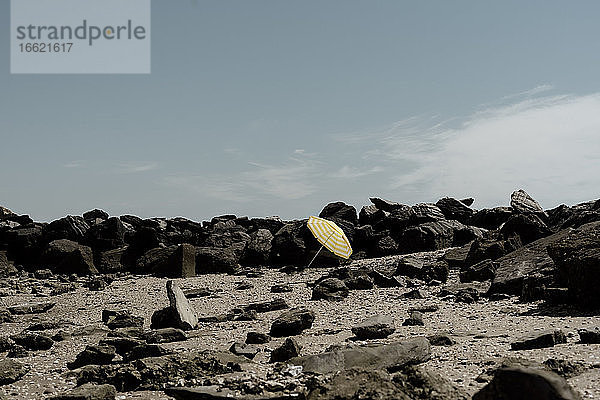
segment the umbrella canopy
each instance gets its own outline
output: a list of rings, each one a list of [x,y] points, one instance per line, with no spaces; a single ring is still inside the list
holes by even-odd
[[[352,255],[352,249],[348,239],[341,228],[333,222],[322,218],[311,216],[307,223],[308,227],[318,241],[325,247],[337,256],[347,259]]]

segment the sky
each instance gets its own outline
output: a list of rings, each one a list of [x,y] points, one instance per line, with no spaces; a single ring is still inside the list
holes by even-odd
[[[266,0],[152,0],[152,72],[148,75],[10,75],[9,1],[0,4],[0,205],[43,222],[101,207],[112,215],[181,216],[200,221],[225,213],[253,216],[277,215],[287,219],[316,215],[328,202],[343,201],[360,209],[374,195],[403,203],[434,202],[443,196],[475,198],[474,209],[508,204],[511,192],[522,187],[546,208],[600,198],[600,1],[486,1],[314,0],[292,1]]]

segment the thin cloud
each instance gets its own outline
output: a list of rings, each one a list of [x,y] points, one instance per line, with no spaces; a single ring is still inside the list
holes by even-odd
[[[63,165],[64,168],[80,168],[84,166],[84,160],[75,160]]]
[[[377,166],[364,170],[354,167],[347,165],[345,165],[328,176],[335,179],[354,179],[370,175],[377,173],[383,172],[384,170],[381,166]]]
[[[116,166],[116,172],[128,174],[145,172],[154,170],[158,168],[158,164],[155,162],[138,163],[136,162],[124,162],[126,163],[121,163]]]

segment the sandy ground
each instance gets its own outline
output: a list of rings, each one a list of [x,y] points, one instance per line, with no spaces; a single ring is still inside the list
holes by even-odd
[[[351,291],[349,297],[340,302],[310,301],[311,290],[306,284],[326,273],[328,269],[314,269],[290,275],[267,269],[260,278],[219,274],[178,280],[184,289],[203,287],[218,291],[215,295],[190,300],[200,316],[208,316],[226,312],[239,305],[282,297],[292,306],[305,306],[317,313],[313,326],[297,337],[304,355],[322,352],[331,344],[345,344],[353,335],[349,329],[355,324],[377,313],[392,316],[397,330],[391,336],[377,342],[386,343],[416,336],[447,333],[458,343],[449,347],[432,347],[432,358],[425,365],[439,372],[472,394],[484,385],[474,379],[494,362],[506,356],[521,357],[540,362],[553,358],[582,362],[595,367],[568,381],[586,399],[600,399],[600,345],[578,344],[577,329],[600,326],[600,317],[580,315],[570,309],[558,309],[548,312],[538,303],[520,303],[516,297],[493,302],[483,299],[474,304],[456,303],[450,299],[441,299],[435,295],[441,287],[421,287],[429,294],[425,299],[411,300],[400,297],[408,288],[376,288],[371,290]],[[166,279],[143,276],[130,276],[114,281],[106,290],[95,292],[82,287],[73,292],[49,298],[28,294],[13,295],[0,298],[1,306],[7,306],[30,301],[51,300],[58,304],[44,314],[16,316],[17,322],[0,324],[0,336],[19,332],[34,322],[53,320],[68,323],[63,329],[70,332],[86,326],[87,333],[56,344],[48,351],[39,351],[19,360],[33,367],[31,371],[18,382],[0,388],[10,399],[41,399],[73,387],[75,382],[65,365],[89,344],[95,344],[107,333],[101,322],[101,310],[106,309],[128,309],[135,315],[143,316],[148,328],[152,313],[168,304],[165,288]],[[198,330],[190,332],[190,340],[163,345],[169,349],[184,351],[191,349],[221,349],[226,351],[234,341],[243,342],[249,330],[268,333],[271,323],[282,311],[260,313],[257,321],[239,322],[201,323]],[[568,343],[545,349],[521,351],[510,351],[510,343],[528,333],[549,328],[562,329],[568,336]],[[410,307],[437,304],[440,310],[424,314],[425,326],[402,326]],[[118,399],[170,399],[161,392],[118,393]],[[271,350],[284,340],[275,339],[265,345],[253,361],[266,365]],[[291,283],[294,289],[291,293],[272,294],[269,289],[275,283]],[[398,257],[358,261],[353,265],[390,262]],[[234,289],[239,282],[250,282],[254,288],[240,291]],[[24,286],[41,285],[45,281],[21,281]],[[449,281],[457,282],[457,273],[453,272]]]

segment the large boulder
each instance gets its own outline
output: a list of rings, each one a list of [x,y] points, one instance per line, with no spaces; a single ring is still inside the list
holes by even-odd
[[[82,242],[85,234],[89,228],[89,224],[81,216],[69,216],[53,221],[44,228],[44,240],[48,242],[61,239],[66,239],[77,242]]]
[[[16,227],[16,228],[8,230],[3,236],[8,248],[8,253],[12,259],[19,264],[25,264],[29,265],[37,263],[43,247],[42,241],[43,231],[43,226],[39,224],[29,224]]]
[[[320,212],[319,217],[327,219],[335,219],[342,220],[348,222],[353,225],[358,225],[358,220],[356,208],[354,206],[348,205],[343,202],[334,202],[326,205],[322,211]]]
[[[72,273],[82,275],[97,274],[98,272],[94,264],[92,250],[88,247],[67,239],[61,239],[50,242],[46,247],[40,258],[40,265],[47,266],[55,273],[70,274]]]
[[[468,221],[468,225],[476,226],[478,227],[493,230],[491,229],[496,229],[502,225],[513,214],[513,210],[509,207],[497,207],[490,209],[483,209],[475,213]]]
[[[566,230],[567,234],[548,245],[548,252],[555,264],[559,283],[568,287],[570,297],[577,303],[583,306],[590,307],[600,306],[600,293],[598,289],[600,285],[600,222],[593,222],[576,229]]]
[[[464,224],[466,224],[475,211],[470,208],[460,201],[450,197],[446,197],[439,200],[436,205],[442,212],[446,219],[452,220],[456,220]]]
[[[500,232],[507,238],[518,234],[522,244],[527,244],[543,237],[545,237],[553,233],[553,232],[537,214],[515,214],[508,219],[500,229]]]
[[[306,225],[307,220],[295,221],[285,224],[274,236],[272,243],[272,251],[275,261],[280,264],[297,265],[304,265],[308,264],[307,246],[304,240],[310,237],[310,233]]]
[[[412,207],[407,205],[400,205],[390,212],[385,212],[384,216],[374,225],[377,231],[389,230],[392,232],[398,233],[418,220],[417,215]]]
[[[427,203],[420,203],[412,206],[412,211],[414,212],[413,221],[416,224],[439,221],[445,219],[445,217],[441,210],[436,205]]]
[[[125,246],[125,228],[122,221],[116,217],[112,217],[103,222],[91,226],[84,236],[83,243],[91,247],[95,251],[104,251]]]
[[[6,359],[0,360],[0,386],[1,386],[13,383],[17,381],[30,371],[31,367],[23,364],[17,361],[8,358]]]
[[[549,276],[553,276],[555,269],[554,264],[546,248],[553,243],[557,242],[569,234],[569,230],[563,230],[547,237],[539,239],[504,256],[496,260],[498,266],[487,294],[502,293],[517,295],[521,294],[523,286],[523,280],[525,276],[537,274]]]
[[[539,203],[523,190],[519,189],[511,194],[511,199],[510,204],[513,209],[519,213],[544,213],[543,209]]]
[[[576,391],[571,388],[564,378],[552,372],[533,368],[514,367],[510,368],[501,368],[497,370],[491,382],[473,396],[473,400],[523,399],[550,400],[580,400],[581,398]]]
[[[196,248],[188,244],[180,244],[182,245],[162,248],[156,248],[148,251],[136,262],[136,270],[143,273],[151,273],[158,276],[176,278],[186,278],[196,276]]]
[[[378,209],[383,211],[390,212],[394,210],[403,206],[402,204],[395,202],[375,197],[371,197],[370,200],[377,208]]]
[[[243,264],[256,265],[266,265],[270,259],[272,246],[273,234],[268,229],[260,228],[250,234],[250,239],[245,248],[244,254],[241,261]]]
[[[310,328],[315,318],[315,313],[312,311],[305,308],[294,308],[280,314],[272,323],[270,331],[270,335],[274,337],[283,337],[296,335],[300,334],[303,330]]]
[[[473,229],[466,226],[457,221],[451,220],[441,220],[434,222],[429,222],[407,228],[403,232],[399,242],[399,246],[402,252],[406,253],[410,252],[429,251],[444,249],[449,247],[462,245],[482,236],[482,232],[477,229]]]
[[[302,366],[304,371],[322,374],[345,370],[352,368],[362,368],[370,370],[377,370],[386,369],[391,370],[398,369],[406,365],[422,363],[430,359],[431,351],[429,341],[423,337],[415,338],[389,344],[371,347],[358,347],[350,349],[343,349],[312,355],[294,358],[288,361],[289,363]]]
[[[326,278],[315,285],[312,292],[312,300],[320,300],[322,299],[331,301],[335,300],[339,301],[348,296],[349,290],[345,283],[341,280],[337,278]]]
[[[200,247],[196,248],[196,274],[215,273],[231,273],[238,269],[240,258],[244,248],[243,246],[231,246],[226,248],[210,247]]]

